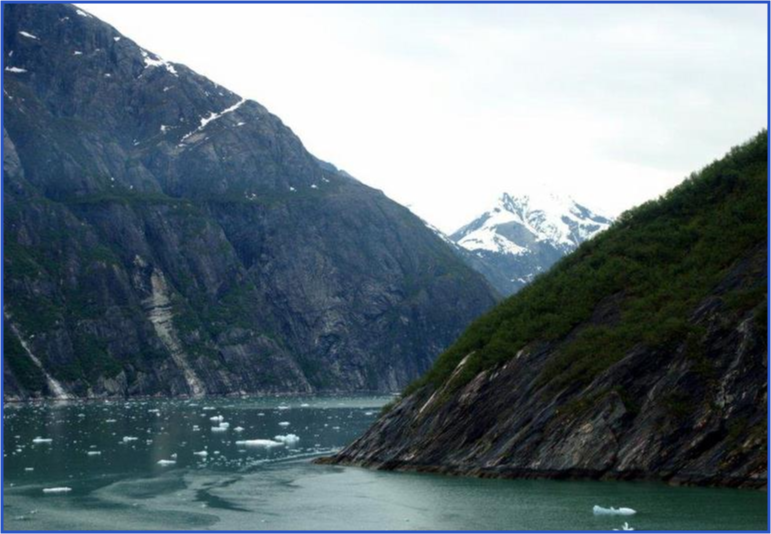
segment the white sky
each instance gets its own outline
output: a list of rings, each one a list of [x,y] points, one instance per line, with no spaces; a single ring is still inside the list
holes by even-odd
[[[251,5],[93,4],[82,6],[146,48],[171,61],[182,63],[245,97],[262,103],[296,132],[311,152],[377,188],[448,233],[487,210],[501,192],[519,193],[538,183],[571,195],[592,209],[612,215],[666,191],[685,177],[760,130],[766,123],[766,5]]]

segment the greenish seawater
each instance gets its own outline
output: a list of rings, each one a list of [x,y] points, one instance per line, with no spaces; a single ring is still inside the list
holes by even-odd
[[[312,465],[311,458],[331,452],[355,439],[376,417],[380,407],[390,399],[383,397],[300,398],[58,403],[7,405],[4,412],[4,487],[3,530],[268,530],[293,529],[408,530],[613,530],[626,522],[637,530],[766,530],[766,492],[700,488],[680,488],[644,483],[483,480],[428,475],[377,472],[356,468]],[[592,515],[593,505],[635,508],[639,513],[627,518]],[[71,487],[68,493],[44,493],[44,488]],[[274,442],[238,443],[238,441],[267,440]],[[33,443],[37,436],[52,442]]]

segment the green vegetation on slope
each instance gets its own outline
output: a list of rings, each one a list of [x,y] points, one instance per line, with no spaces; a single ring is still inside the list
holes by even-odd
[[[446,383],[464,356],[471,355],[449,384],[448,392],[460,387],[481,371],[509,360],[533,342],[558,342],[572,333],[576,334],[560,347],[537,380],[556,389],[569,385],[582,386],[623,357],[632,348],[640,344],[664,349],[680,339],[696,339],[698,333],[687,320],[695,305],[715,287],[732,263],[751,247],[765,242],[767,213],[767,134],[765,130],[743,145],[732,149],[724,158],[706,167],[660,198],[624,213],[612,228],[582,246],[528,286],[473,323],[450,349],[442,354],[430,371],[406,390],[405,395],[427,384],[436,388]],[[724,298],[728,306],[756,310],[765,316],[767,294],[765,286],[731,292]],[[620,312],[616,318],[585,325],[601,302],[616,298]]]

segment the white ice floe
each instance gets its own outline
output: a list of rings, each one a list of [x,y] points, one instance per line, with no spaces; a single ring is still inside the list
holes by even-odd
[[[623,516],[633,515],[637,513],[634,509],[624,507],[616,508],[612,507],[606,508],[596,505],[593,508],[593,514],[596,515],[625,515]]]
[[[79,9],[76,10],[77,15],[87,18],[91,18],[93,17],[89,14]]]
[[[117,36],[112,39],[116,42],[119,42],[121,39],[121,37]]]
[[[34,39],[34,40],[38,40],[40,39],[36,36],[32,34],[25,31],[19,31],[19,34],[27,38]]]
[[[76,51],[78,50],[74,51],[73,55],[78,56],[82,55],[84,53],[81,51]]]
[[[51,438],[47,438],[37,437],[33,439],[32,442],[37,444],[40,443],[51,443],[52,441],[52,439]]]
[[[274,436],[274,440],[280,442],[284,443],[288,445],[292,445],[298,443],[300,439],[297,435],[293,434],[289,434],[285,435],[278,435]]]
[[[63,493],[70,492],[72,488],[66,487],[55,487],[51,488],[46,488],[42,489],[43,493]]]
[[[137,437],[129,436],[124,436],[121,440],[125,443],[138,440],[138,438]]]
[[[290,426],[290,422],[284,421],[280,422],[277,424],[282,427],[286,427]]]
[[[158,461],[157,464],[163,466],[168,466],[175,465],[177,461],[171,460],[162,459]]]
[[[241,432],[245,429],[243,427],[239,426],[237,427],[235,427],[234,430],[236,432]]]
[[[92,456],[101,455],[101,452],[99,451],[88,451],[87,454],[88,456]]]
[[[6,66],[5,71],[15,73],[26,73],[27,71],[26,69],[15,67],[7,67]]]
[[[221,415],[216,415],[218,416],[210,417],[210,419],[211,421],[218,422],[224,421],[224,417]]]
[[[204,450],[203,451],[199,451],[193,452],[193,454],[199,456],[204,457],[208,456],[208,452]]]
[[[221,426],[216,426],[218,427],[211,427],[211,431],[214,432],[222,432],[226,431],[228,427],[226,425],[225,427]]]
[[[236,441],[236,445],[243,446],[271,448],[285,445],[281,442],[267,439],[256,439],[254,440],[246,440]]]
[[[304,408],[310,407],[310,404],[306,403],[302,403],[300,406]]]
[[[28,472],[34,471],[34,468],[32,467],[25,467],[24,470]]]

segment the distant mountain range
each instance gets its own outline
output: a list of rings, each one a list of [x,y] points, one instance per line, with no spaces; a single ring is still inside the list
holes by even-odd
[[[525,192],[521,191],[516,194],[503,193],[492,208],[449,236],[450,240],[466,252],[463,257],[471,266],[484,275],[501,294],[508,295],[515,293],[539,274],[546,271],[561,257],[574,250],[582,243],[610,226],[612,219],[598,214],[569,197],[544,189],[534,189]]]

